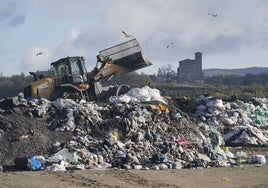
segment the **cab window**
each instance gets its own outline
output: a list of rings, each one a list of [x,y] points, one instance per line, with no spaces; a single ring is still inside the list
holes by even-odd
[[[73,75],[82,75],[82,74],[81,71],[82,73],[80,65],[78,61],[80,61],[76,58],[72,58],[70,59],[71,73]]]

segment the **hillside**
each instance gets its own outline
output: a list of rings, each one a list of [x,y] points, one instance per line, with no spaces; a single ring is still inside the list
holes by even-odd
[[[204,75],[208,77],[219,75],[234,74],[240,75],[242,76],[246,74],[260,74],[264,73],[268,74],[268,67],[249,67],[249,68],[231,69],[219,69],[215,68],[211,69],[203,69]]]

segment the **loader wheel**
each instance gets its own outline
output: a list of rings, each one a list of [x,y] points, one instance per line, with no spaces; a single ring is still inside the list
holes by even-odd
[[[79,94],[73,93],[68,93],[64,95],[64,99],[71,99],[75,101],[77,101],[78,99],[78,101],[82,99]]]
[[[1,128],[0,131],[0,139],[4,136],[4,132]]]
[[[59,98],[64,98],[63,95],[64,95],[64,91],[62,90],[55,90],[57,91],[53,91],[55,92],[51,95],[50,100],[53,101],[58,99]]]
[[[82,98],[79,94],[72,91],[73,92],[67,92],[65,88],[65,90],[61,89],[60,89],[56,91],[51,95],[51,100],[53,101],[59,98],[67,99],[71,99],[75,101],[77,100],[81,100]]]
[[[130,87],[126,85],[122,85],[118,87],[116,91],[116,96],[121,96],[119,95],[126,94],[130,89]]]

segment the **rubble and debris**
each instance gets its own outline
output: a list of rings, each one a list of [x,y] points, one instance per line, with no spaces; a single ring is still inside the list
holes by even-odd
[[[255,103],[246,103],[241,101],[231,102],[224,102],[220,99],[209,97],[195,101],[195,104],[186,98],[174,99],[162,97],[157,89],[147,87],[131,89],[127,94],[116,97],[110,97],[110,102],[105,103],[91,102],[83,100],[76,102],[70,99],[64,99],[60,98],[54,101],[49,101],[45,99],[38,99],[26,100],[21,97],[16,97],[5,99],[0,102],[0,129],[4,131],[1,135],[0,161],[2,165],[15,164],[18,170],[37,170],[64,171],[70,169],[105,169],[109,168],[130,169],[152,169],[157,170],[191,168],[205,168],[209,166],[225,167],[235,165],[242,162],[261,164],[266,164],[265,156],[255,155],[250,158],[241,151],[234,154],[230,152],[226,146],[230,145],[254,145],[263,146],[267,144],[268,140],[267,121],[268,117],[267,108],[267,101],[254,99]],[[182,110],[188,106],[181,104],[177,105],[178,102],[192,104],[188,109]]]
[[[264,155],[260,155],[256,154],[257,155],[253,155],[249,157],[248,156],[247,162],[251,164],[256,164],[265,165],[266,163],[266,159]]]
[[[268,128],[267,130],[268,121],[267,100],[254,98],[248,103],[241,101],[237,100],[234,102],[224,102],[220,99],[216,99],[211,97],[207,97],[197,102],[195,118],[196,117],[201,121],[209,125],[214,127],[218,130],[221,131],[224,138],[225,144],[231,146],[245,145],[258,146],[268,146]],[[252,101],[259,101],[257,103]]]

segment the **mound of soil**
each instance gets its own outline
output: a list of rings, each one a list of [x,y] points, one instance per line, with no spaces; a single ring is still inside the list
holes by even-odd
[[[2,131],[2,135],[0,139],[0,164],[13,164],[15,157],[26,157],[28,158],[37,155],[42,155],[44,156],[49,154],[53,143],[57,142],[64,143],[72,137],[72,134],[69,132],[57,132],[49,130],[48,125],[49,125],[50,117],[49,113],[41,118],[35,117],[29,114],[29,107],[18,107],[7,110],[0,112],[0,128]]]

